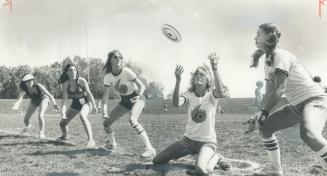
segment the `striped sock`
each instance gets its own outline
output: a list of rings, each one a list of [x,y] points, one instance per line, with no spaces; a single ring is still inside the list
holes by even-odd
[[[320,157],[326,162],[327,162],[327,146],[323,147],[322,149],[317,152]]]
[[[266,151],[268,154],[270,160],[270,164],[275,166],[276,167],[280,168],[281,167],[280,154],[280,150],[279,146],[278,141],[275,135],[271,135],[273,136],[270,138],[262,139],[263,142],[265,147]]]
[[[132,127],[134,128],[132,129],[136,130],[137,133],[140,137],[145,145],[146,148],[149,149],[151,148],[152,150],[153,146],[151,144],[146,132],[145,131],[141,124],[138,123]]]

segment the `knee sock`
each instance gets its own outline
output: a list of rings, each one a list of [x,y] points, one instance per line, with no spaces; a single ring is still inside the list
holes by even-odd
[[[275,135],[271,135],[273,136],[270,138],[262,139],[264,145],[267,153],[269,157],[270,161],[270,164],[275,166],[276,167],[281,167],[280,152],[279,144],[278,143],[277,139]]]
[[[154,147],[152,146],[148,137],[144,129],[141,124],[138,123],[136,124],[133,126],[132,126],[134,130],[135,130],[142,140],[145,145],[146,148],[149,149]]]
[[[317,152],[318,154],[322,159],[323,160],[326,162],[327,162],[327,146],[325,146]]]

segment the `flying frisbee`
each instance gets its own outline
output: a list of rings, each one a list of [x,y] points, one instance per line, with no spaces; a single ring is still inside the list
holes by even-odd
[[[180,42],[182,39],[182,38],[180,34],[173,26],[166,24],[165,23],[162,27],[162,31],[165,36],[172,41],[176,42]]]

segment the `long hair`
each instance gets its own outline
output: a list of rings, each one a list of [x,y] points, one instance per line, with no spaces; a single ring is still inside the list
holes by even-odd
[[[277,24],[269,23],[264,23],[266,24],[261,24],[258,29],[262,29],[268,36],[269,34],[269,38],[265,43],[265,50],[261,49],[257,49],[252,55],[252,62],[250,66],[251,67],[257,67],[258,65],[259,59],[262,55],[266,53],[266,58],[269,58],[273,56],[273,52],[277,46],[280,36],[281,38],[281,33]]]
[[[69,79],[69,77],[67,73],[70,67],[73,66],[75,67],[77,72],[76,79],[76,81],[79,77],[79,73],[76,65],[74,64],[67,64],[63,70],[63,71],[58,81],[59,84],[63,84],[65,82]]]
[[[107,58],[106,64],[104,65],[103,69],[105,72],[106,73],[111,73],[112,71],[112,67],[111,60],[113,55],[117,53],[122,60],[123,58],[123,57],[122,53],[118,50],[114,50],[110,52],[109,51]]]
[[[200,71],[205,73],[205,74],[207,78],[207,82],[206,89],[204,90],[209,91],[211,88],[212,90],[213,84],[212,76],[211,74],[210,67],[206,66],[208,65],[202,65],[204,66],[200,66],[195,70],[196,71],[191,73],[190,85],[191,85],[189,89],[187,90],[190,92],[195,92],[194,77],[196,73]]]
[[[20,81],[19,88],[24,91],[27,92],[27,87],[26,82],[28,81]],[[37,83],[34,77],[33,79],[34,83],[33,86],[37,85]],[[25,74],[20,78],[22,79],[27,75],[29,74]]]

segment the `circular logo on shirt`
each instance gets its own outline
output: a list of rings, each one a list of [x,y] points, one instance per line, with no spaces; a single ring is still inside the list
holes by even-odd
[[[128,91],[128,86],[123,84],[119,86],[119,92],[123,94],[126,94]]]
[[[200,123],[206,120],[207,116],[206,111],[202,109],[201,110],[199,105],[197,108],[196,106],[196,108],[192,110],[191,117],[192,115],[192,120],[196,123]]]

